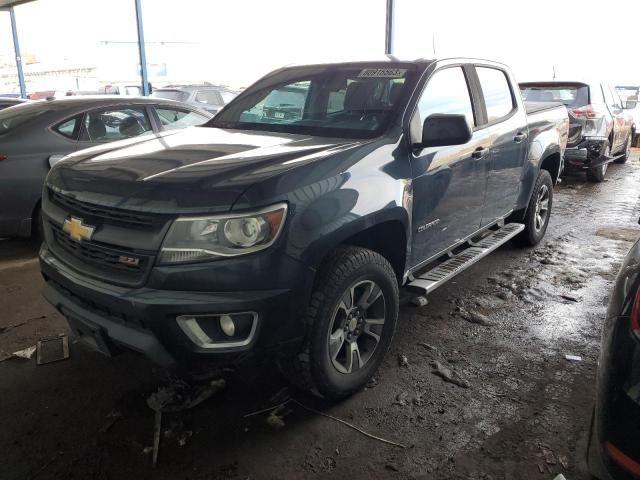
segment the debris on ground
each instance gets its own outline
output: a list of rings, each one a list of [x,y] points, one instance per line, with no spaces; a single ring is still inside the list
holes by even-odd
[[[466,320],[472,323],[478,324],[484,326],[492,326],[494,322],[491,322],[487,316],[475,311],[462,311],[462,317]]]
[[[412,298],[411,303],[416,306],[418,307],[422,307],[428,305],[428,301],[426,297],[424,296],[419,296]]]
[[[310,412],[315,414],[332,420],[342,424],[354,430],[367,437],[378,441],[384,443],[405,449],[410,447],[400,443],[394,442],[367,432],[353,424],[341,419],[314,409],[303,404],[296,400],[292,398],[291,401],[302,408]]]
[[[569,462],[567,456],[562,455],[558,455],[557,457],[559,462],[565,470],[568,470],[569,466]]]
[[[582,361],[582,357],[577,355],[575,355],[565,354],[565,359],[569,361],[573,361],[578,362]]]
[[[212,380],[203,384],[191,384],[181,380],[177,379],[166,385],[160,386],[157,391],[150,395],[147,399],[147,403],[150,408],[155,411],[161,411],[167,413],[172,413],[192,408],[200,404],[225,387],[225,379]]]
[[[283,419],[283,417],[274,412],[271,412],[268,416],[266,420],[266,423],[271,427],[277,429],[284,427],[286,425]]]
[[[24,321],[5,326],[0,326],[0,334],[6,333],[7,332],[13,329],[24,325],[28,322],[25,321]]]
[[[406,406],[408,404],[407,400],[408,396],[408,392],[400,392],[396,397],[394,404],[402,406]]]
[[[372,376],[365,386],[365,389],[370,389],[374,388],[378,385],[378,381],[377,377],[373,376]]]
[[[539,447],[542,454],[546,463],[549,465],[556,465],[557,463],[555,456],[553,452],[549,446],[544,444],[539,444]]]
[[[64,334],[53,336],[40,339],[37,343],[37,365],[42,365],[58,361],[67,359],[69,358],[68,337]]]
[[[104,433],[108,431],[118,420],[122,418],[122,416],[120,412],[114,409],[109,412],[105,418],[106,420],[104,424],[99,431],[100,433]]]
[[[575,297],[569,294],[562,293],[564,294],[560,294],[560,297],[566,300],[574,302],[578,302],[581,300],[577,297]]]
[[[469,388],[471,384],[467,380],[462,378],[458,373],[444,366],[440,362],[436,361],[431,364],[435,369],[431,372],[440,377],[447,382],[451,383],[458,386],[462,388]]]
[[[608,228],[607,227],[596,230],[595,234],[612,240],[619,240],[632,242],[637,240],[640,235],[640,231],[636,228]]]
[[[418,342],[417,345],[423,347],[428,350],[430,351],[437,352],[437,347],[434,346],[424,342]]]
[[[37,347],[34,345],[35,346],[31,346],[24,349],[13,352],[12,357],[17,358],[27,359],[31,359],[36,351]]]
[[[12,324],[4,326],[0,326],[0,334],[6,333],[14,329],[25,325],[31,321],[33,320],[37,320],[46,318],[46,315],[42,315],[40,316],[34,317]]]
[[[398,357],[398,363],[400,367],[407,367],[409,366],[409,362],[407,356],[404,354],[399,354]]]
[[[564,475],[560,473],[560,475],[559,473],[556,477],[555,476],[553,480],[567,480],[565,476]]]

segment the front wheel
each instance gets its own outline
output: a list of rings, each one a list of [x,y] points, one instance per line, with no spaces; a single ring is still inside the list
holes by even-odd
[[[529,246],[534,246],[544,237],[548,224],[553,203],[553,182],[550,173],[546,170],[540,170],[528,205],[524,220],[525,228],[517,238],[522,245]]]
[[[333,258],[320,269],[305,319],[308,325],[308,332],[302,351],[280,361],[281,370],[293,383],[323,398],[338,399],[352,395],[363,388],[379,367],[392,341],[398,316],[398,286],[395,272],[387,260],[377,253],[363,248],[350,246],[339,248]]]

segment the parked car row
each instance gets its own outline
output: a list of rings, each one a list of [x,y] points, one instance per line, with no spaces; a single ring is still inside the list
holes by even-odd
[[[100,96],[96,97],[67,97],[59,99],[29,102],[8,108],[0,111],[0,236],[34,236],[39,238],[41,234],[40,210],[42,187],[46,176],[52,166],[65,156],[80,150],[149,133],[158,133],[205,123],[213,116],[207,111],[185,104],[157,98]]]
[[[636,108],[637,100],[627,100],[624,104],[613,86],[602,82],[554,81],[552,82],[528,82],[519,84],[524,99],[529,102],[559,102],[564,104],[569,111],[570,131],[568,146],[565,156],[565,168],[570,171],[586,171],[587,178],[594,182],[603,182],[609,162],[625,163],[629,157],[635,131],[633,119],[629,112]]]

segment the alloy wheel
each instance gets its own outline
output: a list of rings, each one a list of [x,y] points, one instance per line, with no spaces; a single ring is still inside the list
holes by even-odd
[[[386,304],[384,295],[381,289],[373,280],[361,280],[350,286],[340,300],[330,325],[327,347],[332,364],[337,371],[343,374],[350,374],[365,366],[371,359],[380,341],[386,317]]]
[[[535,230],[539,232],[544,226],[548,216],[549,212],[549,207],[550,193],[548,188],[546,185],[542,185],[539,191],[535,207]]]

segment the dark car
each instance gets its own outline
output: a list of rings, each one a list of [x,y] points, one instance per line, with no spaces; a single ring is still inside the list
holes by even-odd
[[[540,241],[546,231],[553,203],[553,187],[561,169],[568,128],[567,110],[560,104],[539,106],[527,114],[510,71],[505,66],[484,60],[458,60],[348,63],[284,68],[268,75],[243,92],[204,126],[80,152],[55,166],[48,175],[43,200],[45,239],[40,255],[46,298],[67,318],[74,335],[106,354],[127,348],[139,351],[165,367],[198,368],[232,367],[247,359],[272,355],[292,381],[323,397],[340,398],[360,390],[378,367],[390,345],[398,315],[400,285],[427,294],[513,237],[530,246]],[[305,102],[300,115],[277,119],[261,114],[274,92],[304,89]]]
[[[625,163],[629,157],[633,139],[632,125],[633,121],[629,110],[635,107],[635,104],[624,106],[614,86],[601,82],[577,82],[555,81],[551,82],[528,82],[520,84],[523,99],[529,102],[561,102],[568,108],[570,119],[570,132],[567,150],[565,156],[565,165],[568,170],[586,171],[587,179],[594,182],[603,182],[609,162]]]
[[[592,474],[601,480],[620,480],[640,478],[640,241],[637,241],[627,255],[618,274],[603,329],[601,350],[597,375],[597,388],[596,401],[589,445],[589,466]]]
[[[210,85],[171,85],[160,88],[154,88],[151,97],[169,99],[186,103],[206,110],[213,114],[217,113],[221,109],[235,97],[237,93],[225,87]]]
[[[133,137],[146,133],[159,132],[205,123],[212,116],[208,112],[167,100],[143,98],[101,96],[96,98],[86,97],[67,97],[57,100],[45,100],[29,102],[0,111],[0,236],[23,236],[38,235],[40,200],[44,179],[52,165],[68,154],[86,148]]]
[[[20,98],[4,97],[0,97],[0,110],[7,108],[12,106],[19,105],[28,101]]]

